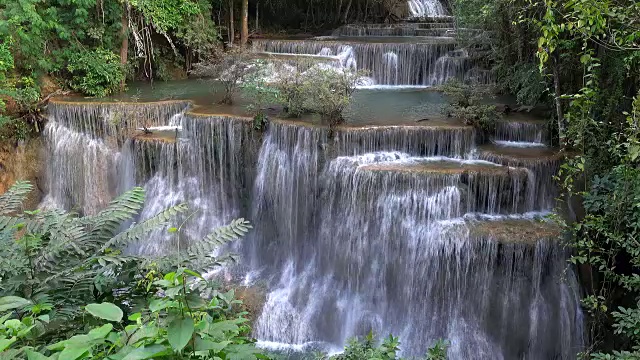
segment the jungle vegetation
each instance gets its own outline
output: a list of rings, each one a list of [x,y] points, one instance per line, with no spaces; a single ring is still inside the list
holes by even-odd
[[[596,359],[640,359],[640,3],[631,0],[451,0],[446,2],[459,27],[483,28],[491,50],[483,55],[487,66],[496,72],[497,92],[514,94],[521,106],[546,106],[554,141],[569,157],[558,175],[570,215],[565,226],[572,235],[573,261],[578,267],[586,295],[582,303],[588,315],[588,344],[583,356]],[[16,258],[0,259],[0,314],[0,352],[17,351],[34,360],[57,353],[97,354],[142,353],[152,356],[177,352],[183,357],[239,352],[262,356],[247,337],[246,320],[229,293],[212,288],[201,278],[202,264],[183,254],[139,264],[120,252],[127,242],[146,236],[150,223],[116,234],[115,226],[133,215],[122,202],[138,208],[141,194],[137,189],[116,201],[107,211],[89,219],[58,212],[15,213],[26,186],[22,184],[3,196],[0,206],[2,244],[15,250]],[[245,47],[252,33],[273,31],[316,32],[349,22],[399,22],[401,1],[391,0],[73,0],[0,0],[0,139],[21,139],[36,135],[43,123],[39,114],[50,94],[68,91],[99,97],[118,93],[132,80],[154,81],[184,77],[194,69],[194,65],[234,47]],[[280,91],[293,113],[305,107],[297,92],[284,86]],[[118,298],[120,286],[147,301],[140,305]],[[173,208],[156,219],[160,224],[183,208]],[[153,297],[159,291],[172,294],[169,299]],[[230,229],[248,228],[243,221]]]

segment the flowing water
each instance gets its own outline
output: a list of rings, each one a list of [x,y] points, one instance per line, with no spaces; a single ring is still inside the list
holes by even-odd
[[[261,346],[286,352],[339,351],[349,338],[373,332],[382,336],[392,333],[401,337],[403,356],[419,356],[438,339],[448,339],[450,359],[573,359],[583,347],[580,291],[557,227],[541,218],[555,209],[556,188],[553,178],[563,158],[546,146],[546,125],[535,121],[507,121],[499,123],[490,144],[477,145],[482,139],[474,129],[453,121],[430,119],[406,111],[423,101],[430,118],[442,105],[442,95],[427,91],[359,91],[346,124],[332,130],[306,122],[272,120],[265,134],[255,131],[249,118],[191,113],[187,101],[136,103],[95,103],[51,102],[44,135],[47,146],[47,196],[42,204],[94,214],[121,192],[136,185],[145,187],[148,196],[140,219],[148,218],[168,206],[186,202],[193,206],[178,242],[159,231],[128,251],[154,255],[188,241],[196,241],[216,227],[240,216],[251,220],[255,229],[237,248],[243,255],[239,272],[247,285],[266,289],[266,301],[254,325],[254,335]],[[429,85],[469,74],[468,54],[445,42],[375,42],[255,40],[256,51],[289,54],[315,54],[330,60],[335,67],[369,69],[379,85]],[[152,134],[143,135],[139,128],[151,129]]]
[[[415,18],[436,17],[448,15],[444,7],[439,0],[409,0],[408,4],[411,17]]]

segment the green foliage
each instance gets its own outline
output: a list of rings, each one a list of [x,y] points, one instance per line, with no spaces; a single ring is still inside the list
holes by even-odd
[[[308,110],[319,114],[332,125],[339,123],[343,120],[342,115],[343,110],[349,105],[354,91],[364,73],[361,71],[337,70],[332,68],[316,67],[312,67],[304,73],[304,78],[302,88],[302,92],[304,95],[305,103],[304,108]]]
[[[400,360],[398,353],[400,350],[400,339],[391,335],[383,339],[379,344],[372,331],[367,336],[362,339],[355,338],[350,340],[346,346],[343,353],[336,355],[330,357],[324,354],[316,354],[316,359],[329,360]],[[433,346],[429,348],[423,359],[428,360],[447,360],[447,355],[448,343],[443,340],[438,340]]]
[[[299,61],[293,66],[281,63],[276,65],[272,68],[268,68],[272,73],[262,70],[249,77],[244,87],[255,101],[263,104],[280,103],[288,116],[297,117],[305,113],[313,112],[321,115],[323,120],[332,125],[342,122],[342,113],[351,101],[353,93],[365,73],[361,71],[342,70],[320,67],[311,62]]]
[[[556,106],[561,143],[578,154],[562,166],[560,177],[564,189],[570,195],[578,195],[584,198],[585,216],[572,225],[576,250],[572,262],[591,268],[590,294],[582,301],[590,316],[590,341],[594,346],[585,354],[595,359],[634,359],[640,357],[639,322],[640,281],[637,276],[640,264],[638,237],[640,187],[638,161],[640,153],[638,119],[640,115],[640,95],[636,94],[640,73],[638,69],[640,29],[640,4],[635,1],[621,1],[617,2],[584,0],[561,1],[547,0],[540,4],[542,16],[532,21],[538,29],[537,37],[539,66],[543,72],[551,68],[555,85]],[[563,69],[572,73],[563,75],[557,69]],[[566,83],[573,76],[579,81]]]
[[[521,63],[514,66],[509,67],[508,71],[501,77],[502,85],[508,94],[515,94],[518,105],[531,106],[535,106],[544,101],[548,89],[548,85],[538,68],[533,63]]]
[[[80,217],[58,210],[19,211],[22,203],[32,188],[29,183],[19,182],[0,197],[0,244],[7,253],[0,261],[0,299],[0,358],[23,359],[177,359],[219,358],[224,359],[249,359],[264,358],[246,336],[249,330],[245,313],[238,313],[233,291],[224,293],[198,273],[234,259],[232,255],[216,257],[212,254],[222,246],[243,236],[251,228],[247,221],[239,219],[217,229],[200,241],[180,249],[168,249],[165,255],[155,257],[123,255],[122,251],[130,244],[142,240],[186,211],[186,205],[177,205],[123,230],[121,225],[134,219],[144,202],[144,191],[137,187],[116,199],[105,209],[96,215]],[[169,233],[179,236],[179,228],[169,228]]]
[[[70,85],[73,89],[92,96],[104,97],[118,91],[120,84],[124,79],[124,73],[120,63],[119,56],[110,51],[102,49],[97,49],[90,51],[82,51],[72,56],[69,61],[67,68],[72,77]]]
[[[184,268],[166,274],[160,279],[153,282],[151,294],[141,308],[130,308],[128,318],[123,322],[123,310],[113,303],[87,304],[85,310],[94,317],[110,322],[102,324],[88,321],[89,329],[86,333],[80,331],[66,339],[48,343],[36,328],[46,326],[49,319],[45,316],[36,317],[27,311],[21,311],[25,316],[20,320],[9,313],[0,318],[0,356],[9,355],[17,358],[40,359],[171,359],[267,359],[246,336],[249,330],[245,313],[237,313],[234,308],[241,302],[234,299],[234,293],[215,292],[212,298],[205,298],[202,289],[216,289],[198,273]],[[20,298],[0,298],[0,303],[13,303],[13,309],[21,308],[30,301]]]
[[[213,80],[212,87],[220,83],[224,88],[224,95],[220,103],[225,104],[232,104],[234,96],[238,93],[244,82],[253,79],[257,79],[257,73],[262,72],[262,67],[258,66],[257,62],[250,53],[242,49],[235,49],[215,56],[211,56],[199,63],[195,64],[193,74],[197,76]]]
[[[214,257],[214,250],[246,233],[251,228],[245,220],[239,219],[226,226],[215,230],[204,239],[180,250],[169,249],[165,255],[155,258],[122,255],[122,250],[130,244],[141,240],[157,229],[166,227],[168,222],[187,210],[186,205],[178,205],[167,209],[122,231],[120,226],[135,217],[144,202],[144,191],[137,187],[116,199],[105,209],[96,215],[80,217],[57,210],[41,210],[19,214],[14,213],[31,185],[19,183],[2,197],[3,205],[0,209],[0,244],[11,255],[0,258],[0,295],[16,295],[32,300],[36,305],[51,308],[59,315],[66,318],[73,318],[80,313],[82,305],[106,297],[114,297],[113,291],[132,282],[131,277],[152,266],[157,268],[160,263],[163,269],[179,266],[192,266],[199,271],[232,260],[233,256]]]
[[[487,89],[477,86],[460,83],[454,81],[443,85],[442,89],[446,96],[451,99],[449,106],[445,107],[444,111],[449,116],[463,120],[465,124],[473,126],[486,132],[492,132],[495,128],[499,115],[494,105],[483,104],[482,101],[491,95]]]

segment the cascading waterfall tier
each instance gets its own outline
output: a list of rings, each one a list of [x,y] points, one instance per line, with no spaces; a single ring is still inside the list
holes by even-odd
[[[478,150],[477,157],[480,159],[512,167],[520,167],[529,169],[532,175],[531,182],[531,186],[536,190],[534,195],[530,200],[532,210],[546,210],[555,208],[555,200],[558,194],[558,189],[553,177],[558,173],[562,157],[553,151],[545,148],[528,148],[506,147],[491,145],[483,145]]]
[[[150,127],[170,124],[172,117],[179,115],[186,110],[190,103],[186,101],[166,101],[146,103],[120,103],[64,102],[52,101],[48,106],[47,110],[50,120],[72,131],[96,138],[106,139],[108,137],[114,137],[121,139],[128,136],[136,130],[142,127]]]
[[[43,205],[67,209],[80,208],[85,214],[93,214],[105,207],[115,196],[135,186],[145,186],[148,198],[140,215],[141,219],[148,218],[172,205],[187,203],[194,207],[195,212],[184,227],[184,238],[199,239],[214,227],[227,223],[243,214],[252,185],[256,152],[250,119],[225,116],[202,116],[184,113],[189,102],[127,103],[75,103],[53,102],[49,110],[49,120],[44,133],[48,149],[48,190]],[[142,253],[158,253],[166,250],[164,241],[169,241],[169,237],[159,233],[152,236],[155,240],[139,244],[131,250]],[[131,136],[139,126],[173,125],[161,130],[171,133],[175,129],[175,138]]]
[[[545,121],[526,121],[508,120],[506,121],[497,121],[496,126],[495,139],[505,141],[541,143],[545,143],[546,139],[547,125]]]
[[[147,218],[170,206],[185,202],[194,207],[195,213],[191,215],[182,232],[185,241],[201,239],[214,227],[224,225],[243,214],[252,180],[252,171],[245,171],[254,167],[253,139],[251,132],[251,122],[247,119],[224,116],[200,116],[192,114],[185,114],[180,121],[182,132],[177,141],[148,140],[136,138],[129,142],[124,152],[129,160],[129,168],[135,169],[133,183],[144,184],[148,200],[141,214],[141,218]],[[166,243],[172,241],[172,237],[158,233],[153,235],[154,241],[146,241],[136,245],[130,250],[140,253],[161,253],[166,250]]]
[[[319,177],[328,141],[328,128],[309,125],[274,121],[270,125],[268,134],[261,148],[252,202],[253,206],[251,219],[260,226],[253,236],[250,257],[253,266],[258,268],[270,264],[277,264],[292,259],[301,258],[290,253],[296,251],[301,238],[310,238],[314,236],[312,223],[316,221],[314,216],[317,205],[317,195],[319,191]],[[287,222],[281,222],[285,217]]]
[[[503,359],[522,358],[571,358],[580,345],[581,317],[573,274],[566,283],[559,278],[566,268],[566,254],[547,231],[522,236],[529,240],[507,242],[488,229],[501,227],[501,220],[517,218],[524,222],[529,215],[511,215],[518,211],[526,214],[535,209],[523,194],[534,189],[524,184],[530,180],[530,171],[469,160],[435,158],[420,158],[397,152],[379,152],[328,159],[316,182],[303,191],[298,188],[292,193],[287,185],[279,186],[282,177],[264,176],[269,192],[256,186],[256,196],[277,203],[295,199],[307,222],[304,228],[293,225],[287,215],[257,222],[256,231],[285,225],[289,231],[286,243],[279,243],[270,250],[268,241],[248,245],[254,253],[269,253],[268,261],[254,271],[269,282],[271,290],[253,334],[271,347],[286,348],[289,343],[295,348],[338,348],[350,337],[373,331],[378,334],[391,333],[400,335],[406,355],[420,355],[436,338],[451,340],[449,355],[452,359],[481,358]],[[265,165],[273,142],[279,143],[281,150],[305,161],[321,161],[318,144],[299,144],[273,138],[275,131],[261,151],[260,168],[292,174],[298,169],[313,168],[314,180],[319,163],[294,163],[290,169]],[[497,224],[483,230],[479,219]],[[315,196],[319,193],[319,203],[305,200]],[[299,186],[306,183],[289,179]]]
[[[336,143],[335,150],[338,155],[353,155],[381,151],[400,151],[416,156],[437,156],[462,157],[471,151],[475,146],[475,132],[473,127],[463,126],[382,126],[349,127],[345,126],[336,129]]]
[[[444,7],[439,0],[409,0],[408,5],[411,17],[414,18],[437,17],[442,17],[448,15]]]
[[[434,79],[430,76],[438,59],[453,49],[455,44],[449,41],[430,43],[357,42],[305,40],[254,40],[254,50],[261,52],[270,52],[296,54],[310,54],[337,55],[347,52],[347,47],[351,48],[353,55],[354,62],[351,66],[370,72],[369,76],[373,78],[378,84],[389,85],[434,85]],[[397,65],[391,69],[384,61],[385,54],[395,54],[397,61]]]
[[[183,101],[152,103],[92,103],[52,101],[48,107],[49,120],[43,133],[46,143],[47,185],[44,205],[66,209],[78,208],[83,214],[92,214],[104,208],[113,197],[118,193],[120,181],[117,170],[120,165],[120,146],[129,132],[143,126],[151,126],[170,123],[173,117],[178,116],[188,107],[188,102]]]

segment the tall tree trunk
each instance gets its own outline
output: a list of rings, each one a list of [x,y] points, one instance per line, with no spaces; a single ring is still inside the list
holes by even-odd
[[[562,104],[561,97],[562,93],[559,66],[559,56],[556,51],[553,61],[552,69],[552,73],[554,80],[554,98],[555,102],[557,119],[559,139],[560,145],[563,149],[566,145],[566,126]]]
[[[249,11],[248,6],[248,0],[242,0],[242,14],[241,35],[241,46],[245,47],[248,41],[249,34],[248,15]]]
[[[235,34],[234,13],[234,0],[229,0],[229,46],[232,47],[235,39]]]
[[[343,18],[343,24],[346,24],[348,19],[348,17],[352,3],[352,0],[349,0],[346,7]]]
[[[260,29],[259,20],[259,0],[257,2],[256,0],[255,18],[255,30],[257,33]]]
[[[129,45],[128,38],[128,17],[127,15],[128,11],[128,7],[126,3],[123,3],[123,11],[121,19],[121,37],[120,60],[121,64],[124,68],[128,61],[128,49]],[[126,83],[126,79],[122,79],[120,85],[120,91],[124,91]]]

